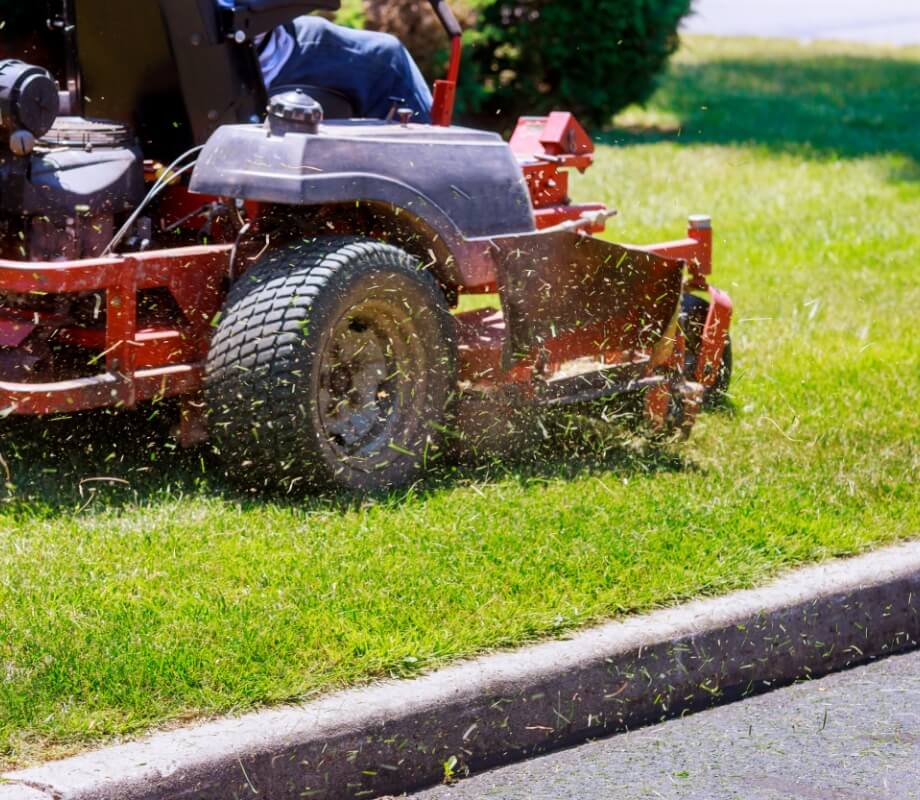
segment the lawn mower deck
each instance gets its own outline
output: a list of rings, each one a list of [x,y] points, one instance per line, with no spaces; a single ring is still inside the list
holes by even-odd
[[[45,71],[16,61],[0,62],[0,408],[4,414],[54,414],[180,398],[182,442],[190,445],[211,436],[228,463],[244,463],[258,482],[327,482],[347,488],[373,489],[405,482],[432,458],[457,396],[481,395],[535,407],[585,402],[612,395],[636,395],[649,424],[660,432],[688,433],[706,392],[721,381],[732,306],[726,294],[709,285],[713,234],[707,217],[692,217],[685,239],[642,247],[615,244],[596,237],[610,214],[602,204],[573,205],[568,198],[568,171],[590,167],[594,143],[567,112],[521,119],[511,140],[450,125],[459,59],[459,30],[444,3],[433,2],[454,42],[448,79],[435,84],[434,126],[419,125],[403,112],[390,121],[322,120],[322,109],[303,90],[272,97],[267,118],[248,121],[266,102],[238,19],[201,2],[145,2],[162,15],[162,34],[186,111],[192,154],[163,166],[176,151],[138,111],[152,104],[129,78],[113,88],[106,122],[57,115],[58,91]],[[195,105],[204,87],[187,76],[202,69],[194,49],[176,46],[191,31],[214,42],[206,57],[218,73],[250,76],[226,98]],[[112,16],[98,0],[61,3],[61,27],[100,34]],[[502,310],[455,311],[460,295],[498,293]],[[275,3],[248,12],[249,34],[274,22]],[[79,69],[68,77],[63,102],[80,112],[76,87],[88,78]],[[708,294],[708,302],[688,329],[686,296],[692,291]]]

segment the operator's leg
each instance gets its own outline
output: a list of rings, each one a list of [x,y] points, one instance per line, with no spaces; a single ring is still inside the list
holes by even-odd
[[[293,21],[296,40],[294,50],[271,85],[276,86],[301,83],[336,89],[350,96],[356,104],[359,116],[384,118],[393,104],[392,97],[402,98],[404,105],[417,111],[416,121],[430,122],[432,97],[427,85],[412,57],[397,39],[389,34],[351,29],[336,25],[316,16],[302,16]]]

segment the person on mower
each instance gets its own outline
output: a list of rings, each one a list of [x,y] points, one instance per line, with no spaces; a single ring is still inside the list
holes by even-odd
[[[367,118],[385,118],[396,104],[414,110],[416,121],[430,122],[432,95],[416,63],[403,45],[390,34],[352,29],[336,25],[318,16],[299,16],[291,23],[256,38],[256,46],[267,89],[293,85],[309,85],[333,89],[345,94],[353,104],[356,116]]]

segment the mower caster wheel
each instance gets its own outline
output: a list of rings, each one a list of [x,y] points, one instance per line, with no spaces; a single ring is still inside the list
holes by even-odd
[[[643,425],[650,439],[662,442],[674,440],[686,440],[689,436],[703,402],[704,390],[700,384],[686,381],[671,384],[661,384],[645,392],[643,399]]]
[[[702,340],[702,336],[710,306],[708,301],[695,295],[685,293],[682,298],[682,306],[680,318],[680,324],[686,338],[686,353],[684,367],[684,373],[690,381],[695,380],[696,367]],[[730,335],[726,334],[722,360],[716,380],[712,385],[706,387],[703,397],[703,408],[716,408],[724,402],[727,395],[732,373],[732,347]]]
[[[318,484],[347,490],[372,491],[396,487],[414,479],[425,465],[439,458],[447,406],[456,382],[456,352],[452,317],[439,284],[415,259],[396,247],[376,241],[351,237],[323,237],[281,247],[268,254],[232,287],[212,341],[206,369],[206,388],[212,438],[230,477],[255,488],[290,491]]]

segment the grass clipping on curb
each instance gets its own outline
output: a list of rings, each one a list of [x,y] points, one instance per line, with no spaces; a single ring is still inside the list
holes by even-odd
[[[602,139],[595,168],[575,181],[576,200],[604,200],[622,211],[607,233],[614,240],[641,242],[681,236],[687,212],[710,212],[716,232],[714,281],[734,296],[735,378],[727,408],[703,415],[689,443],[664,452],[630,440],[617,425],[569,417],[552,420],[514,460],[472,462],[398,495],[362,500],[324,496],[301,500],[240,496],[211,473],[200,454],[179,452],[170,441],[158,406],[136,413],[7,423],[0,444],[6,486],[0,506],[0,762],[8,766],[61,754],[159,725],[299,698],[379,676],[405,676],[457,657],[553,635],[590,622],[749,586],[791,565],[858,551],[918,534],[918,467],[920,364],[915,327],[920,300],[916,269],[920,246],[920,141],[913,120],[920,103],[920,51],[689,38],[648,109],[628,111]]]

